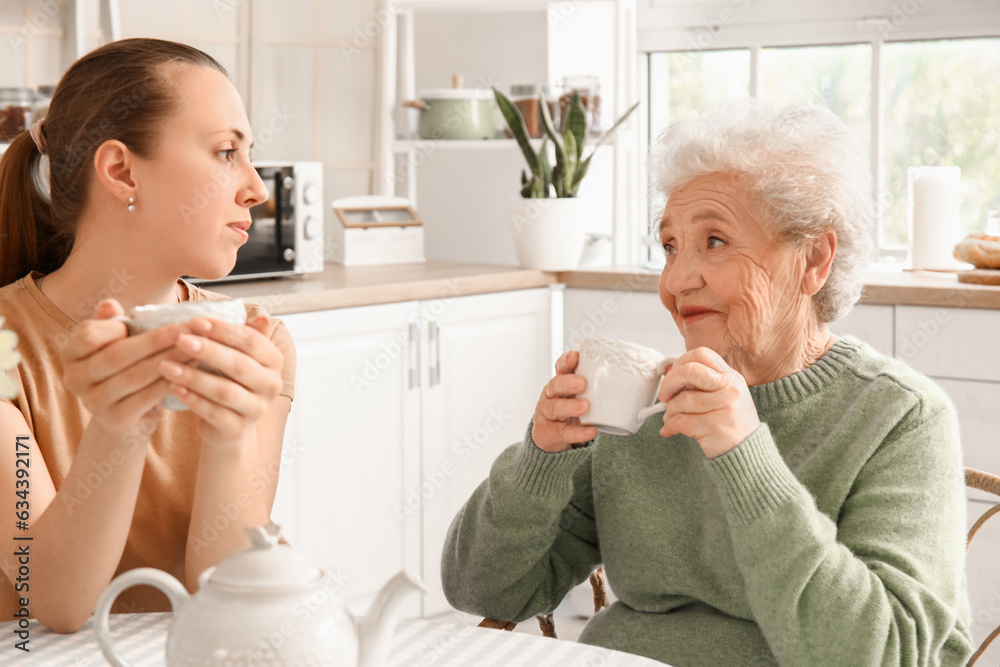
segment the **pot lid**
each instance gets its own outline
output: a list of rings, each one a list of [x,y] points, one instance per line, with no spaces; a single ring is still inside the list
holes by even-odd
[[[417,97],[423,100],[492,100],[494,96],[492,91],[488,89],[476,89],[453,88],[449,89],[432,89],[419,91]]]
[[[281,527],[273,523],[263,527],[258,526],[246,528],[246,532],[251,541],[251,546],[238,552],[218,565],[208,578],[208,583],[234,587],[261,589],[299,589],[309,586],[321,578],[322,572],[289,546],[280,544]]]

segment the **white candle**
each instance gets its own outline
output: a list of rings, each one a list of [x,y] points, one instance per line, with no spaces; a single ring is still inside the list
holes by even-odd
[[[960,192],[960,168],[956,166],[933,166],[929,167],[909,167],[908,172],[908,223],[911,264],[913,269],[954,269],[959,265],[952,254],[955,246],[961,239],[961,228],[959,220]]]

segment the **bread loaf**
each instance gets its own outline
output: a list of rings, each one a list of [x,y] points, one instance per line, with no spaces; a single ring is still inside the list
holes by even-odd
[[[1000,268],[1000,237],[982,234],[968,236],[956,245],[953,255],[958,259],[973,264],[976,268],[995,269]]]

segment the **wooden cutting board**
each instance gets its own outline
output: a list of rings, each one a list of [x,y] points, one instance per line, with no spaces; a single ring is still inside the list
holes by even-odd
[[[971,270],[958,271],[957,276],[959,282],[976,284],[993,285],[1000,285],[1000,270],[996,269],[973,269]]]

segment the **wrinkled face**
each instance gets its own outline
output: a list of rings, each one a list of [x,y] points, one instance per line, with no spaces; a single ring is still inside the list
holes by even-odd
[[[671,194],[661,224],[661,239],[666,255],[666,264],[659,283],[659,297],[671,313],[689,349],[705,346],[717,352],[732,366],[781,352],[779,345],[795,338],[804,325],[809,297],[803,294],[802,283],[805,267],[804,253],[774,238],[748,211],[745,194],[735,178],[729,174],[713,173],[692,180]]]
[[[227,276],[235,264],[237,251],[247,240],[246,230],[251,220],[249,208],[267,199],[267,190],[250,162],[251,129],[239,94],[226,76],[212,68],[184,65],[170,70],[174,93],[178,101],[178,108],[163,124],[158,144],[149,159],[137,159],[134,171],[137,185],[135,214],[156,247],[156,255],[164,268],[177,274],[206,278]]]

